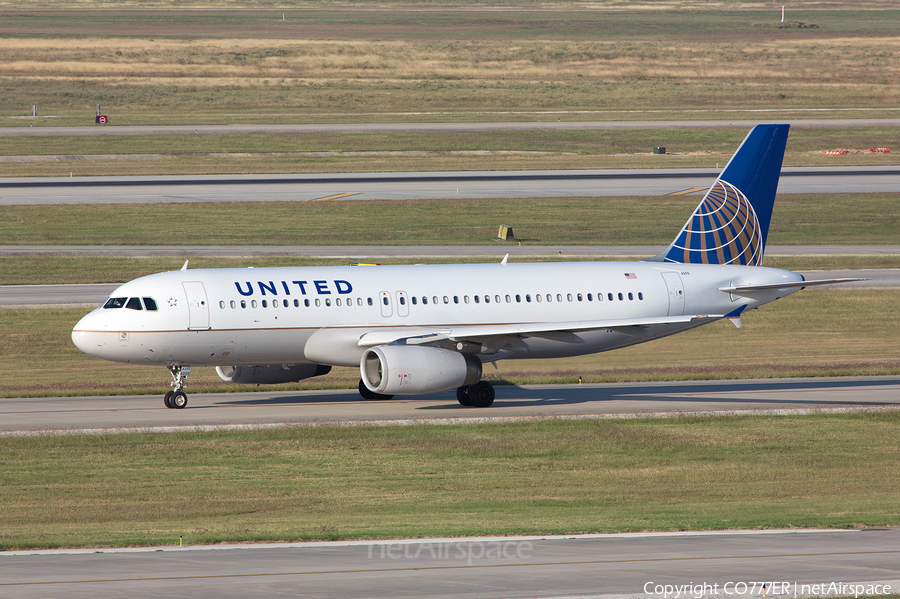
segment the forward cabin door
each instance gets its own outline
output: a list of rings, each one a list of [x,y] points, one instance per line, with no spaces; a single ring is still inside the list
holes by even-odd
[[[203,283],[198,281],[187,281],[182,283],[187,296],[189,311],[189,330],[210,330],[210,325],[209,309],[207,297]]]

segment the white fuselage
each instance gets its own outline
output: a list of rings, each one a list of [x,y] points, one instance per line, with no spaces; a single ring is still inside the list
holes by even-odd
[[[499,325],[633,319],[688,315],[712,316],[699,324],[764,304],[797,290],[777,289],[747,297],[719,290],[723,287],[754,284],[795,283],[803,279],[798,273],[761,267],[631,262],[253,268],[237,269],[182,270],[143,277],[120,286],[110,298],[150,298],[152,302],[100,308],[85,316],[72,331],[73,342],[84,352],[110,361],[151,364],[236,365],[313,363],[356,366],[365,348],[358,343],[363,335],[383,332],[387,338],[478,325]],[[552,333],[528,336],[516,350],[483,348],[479,353],[483,361],[514,358],[545,358],[587,354],[626,346],[700,326],[696,322],[648,326],[642,336],[604,329],[580,332],[578,344]]]

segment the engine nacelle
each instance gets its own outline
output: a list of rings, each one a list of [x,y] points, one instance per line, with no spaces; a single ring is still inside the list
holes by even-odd
[[[362,355],[360,363],[361,378],[368,389],[376,393],[387,395],[414,394],[422,394],[443,391],[476,383],[480,380],[482,373],[482,363],[476,356],[430,347],[398,345],[385,345],[370,348]]]
[[[326,374],[331,371],[331,366],[316,364],[302,364],[284,365],[277,364],[273,365],[239,366],[219,366],[215,369],[222,380],[228,382],[250,384],[276,384],[294,382],[309,378]]]

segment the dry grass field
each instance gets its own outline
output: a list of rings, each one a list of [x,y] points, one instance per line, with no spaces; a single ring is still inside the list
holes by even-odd
[[[541,81],[580,78],[612,82],[640,81],[644,80],[762,84],[782,83],[849,90],[858,85],[884,85],[898,80],[900,39],[887,36],[868,38],[826,36],[807,39],[780,38],[750,30],[727,41],[616,41],[525,40],[512,45],[506,40],[441,41],[415,40],[219,39],[155,39],[124,37],[7,38],[0,41],[0,48],[5,58],[1,71],[6,77],[69,79],[102,77],[107,84],[151,85],[155,82],[206,87],[294,84],[306,85],[333,80],[404,81],[408,80]]]
[[[878,116],[895,115],[900,79],[900,11],[888,2],[791,7],[791,18],[816,22],[816,29],[778,29],[779,11],[764,3],[706,2],[631,3],[609,2],[548,7],[527,2],[505,6],[461,5],[428,8],[363,3],[334,6],[314,3],[286,9],[226,2],[187,3],[178,10],[146,10],[146,3],[48,2],[29,12],[0,8],[0,116],[27,116],[35,103],[43,118],[34,121],[12,120],[7,124],[36,125],[88,122],[99,102],[118,124],[181,122],[296,122],[396,120],[537,119],[631,118],[632,111],[650,111],[640,118],[650,118],[756,110],[781,118],[807,109],[825,110],[831,116],[847,111],[877,111]]]

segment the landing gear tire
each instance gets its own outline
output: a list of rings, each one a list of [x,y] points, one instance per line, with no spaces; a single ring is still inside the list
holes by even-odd
[[[460,404],[469,408],[471,405],[469,396],[470,386],[465,386],[457,389],[457,399]]]
[[[172,365],[167,367],[173,378],[172,385],[174,389],[166,393],[164,397],[164,402],[167,408],[181,409],[185,408],[188,402],[186,394],[183,391],[186,377],[190,374],[192,368],[188,365]]]
[[[493,386],[485,381],[482,381],[469,387],[468,394],[469,405],[481,408],[490,406],[493,402],[495,398],[495,392]]]
[[[380,394],[372,391],[368,389],[362,379],[360,379],[358,387],[359,394],[366,400],[387,400],[395,397],[392,395]]]
[[[170,402],[171,406],[176,409],[183,409],[187,406],[188,400],[186,394],[181,391],[177,391],[173,393]]]

